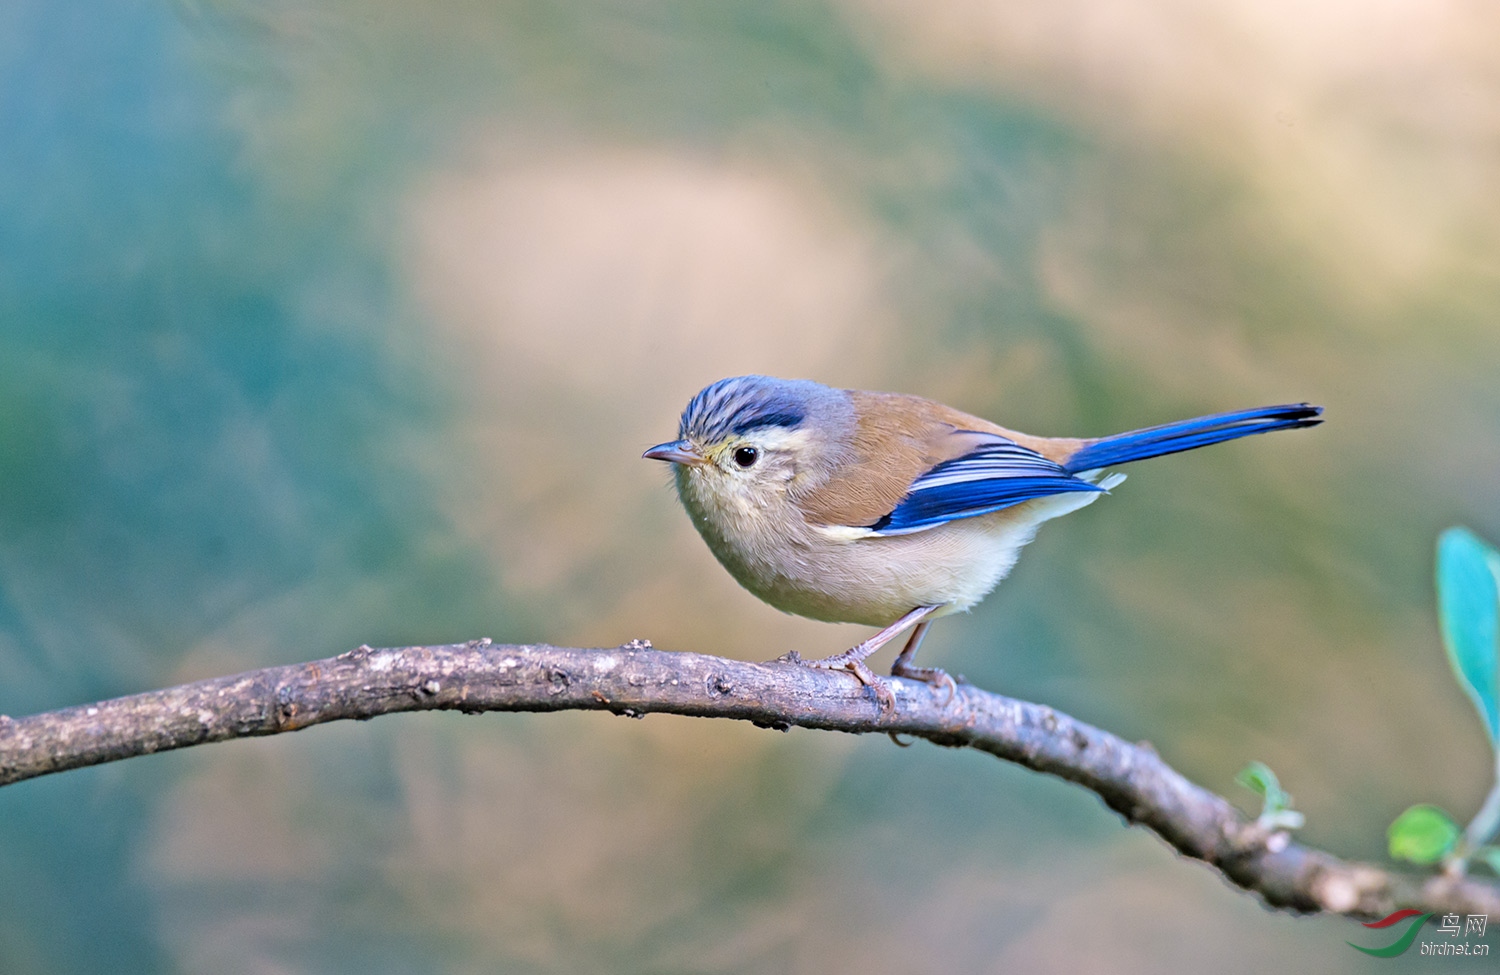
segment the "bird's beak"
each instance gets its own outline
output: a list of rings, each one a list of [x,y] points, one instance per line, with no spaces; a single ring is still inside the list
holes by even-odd
[[[691,466],[701,466],[707,463],[706,459],[689,441],[681,440],[657,445],[642,453],[643,458],[663,461]]]

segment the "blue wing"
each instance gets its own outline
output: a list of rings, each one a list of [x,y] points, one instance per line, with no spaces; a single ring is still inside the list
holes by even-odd
[[[972,451],[939,464],[916,479],[896,507],[869,527],[878,535],[899,535],[930,528],[950,521],[986,514],[1038,498],[1069,492],[1103,492],[1103,488],[1068,473],[1062,466],[1002,436],[982,434],[983,442]]]
[[[950,521],[986,514],[1034,499],[1069,492],[1103,492],[1106,488],[1073,475],[1260,433],[1311,426],[1321,422],[1322,408],[1303,403],[1281,405],[1210,415],[1111,436],[1086,443],[1061,466],[1003,436],[958,430],[979,439],[977,446],[963,455],[938,464],[917,478],[893,510],[868,527],[878,535],[900,535],[930,528]]]

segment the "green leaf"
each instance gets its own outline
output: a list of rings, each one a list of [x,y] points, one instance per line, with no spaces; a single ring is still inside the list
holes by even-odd
[[[1282,789],[1276,775],[1268,766],[1258,761],[1251,761],[1236,777],[1236,781],[1262,797],[1264,801],[1264,812],[1274,813],[1290,808],[1291,796]]]
[[[1432,864],[1438,862],[1453,849],[1461,833],[1460,828],[1443,809],[1429,804],[1419,804],[1406,809],[1388,828],[1389,851],[1392,858],[1406,860],[1418,864]]]
[[[1262,797],[1263,801],[1262,811],[1258,819],[1259,826],[1271,831],[1297,830],[1305,824],[1305,816],[1291,808],[1292,798],[1280,785],[1275,773],[1263,763],[1253,760],[1236,777],[1236,781]]]
[[[1500,561],[1500,554],[1466,529],[1455,527],[1444,531],[1438,541],[1436,579],[1440,627],[1449,660],[1460,685],[1474,702],[1494,746],[1500,747],[1500,705],[1497,701],[1497,658],[1500,654]]]

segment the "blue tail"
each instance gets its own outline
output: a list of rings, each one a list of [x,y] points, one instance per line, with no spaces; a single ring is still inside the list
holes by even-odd
[[[1303,403],[1267,407],[1210,415],[1102,438],[1086,444],[1066,460],[1063,468],[1072,474],[1188,450],[1245,436],[1279,430],[1307,427],[1321,423],[1322,408]]]

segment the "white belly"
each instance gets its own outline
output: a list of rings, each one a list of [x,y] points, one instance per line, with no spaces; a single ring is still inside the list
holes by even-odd
[[[683,497],[693,521],[719,560],[740,583],[762,599],[783,611],[831,622],[853,622],[882,628],[917,606],[941,606],[934,617],[967,610],[984,598],[1010,571],[1024,545],[1032,539],[1041,523],[1090,504],[1099,495],[1079,492],[1038,499],[983,516],[961,519],[911,534],[885,537],[868,534],[865,530],[807,525],[797,513],[788,518],[764,511],[715,511],[713,517]],[[731,531],[720,530],[729,521],[736,523]]]

